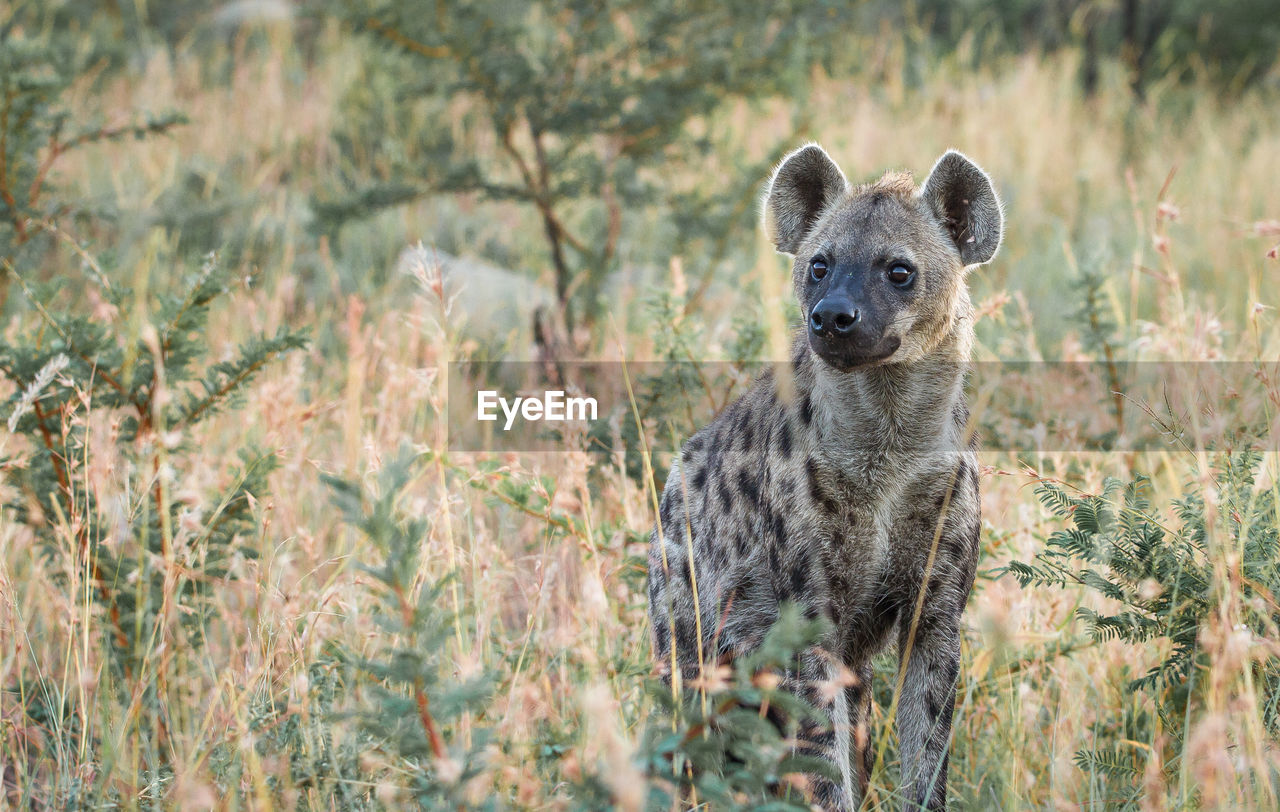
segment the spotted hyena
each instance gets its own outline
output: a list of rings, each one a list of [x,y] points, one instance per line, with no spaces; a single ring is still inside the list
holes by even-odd
[[[896,642],[900,665],[896,718],[902,764],[902,795],[911,807],[945,808],[949,740],[960,654],[960,618],[973,582],[979,550],[979,476],[961,381],[973,339],[973,312],[965,283],[967,268],[990,261],[1000,244],[1003,218],[998,197],[986,173],[959,152],[945,152],[920,188],[908,174],[893,173],[854,188],[821,146],[808,145],[791,154],[778,166],[764,202],[764,223],[777,250],[793,257],[793,287],[806,321],[794,342],[789,389],[771,372],[684,444],[667,480],[649,555],[650,611],[657,658],[688,679],[705,662],[728,659],[757,645],[785,600],[829,621],[829,637],[808,654],[790,684],[832,715],[829,730],[803,730],[801,744],[833,762],[841,782],[810,776],[814,800],[829,809],[856,809],[864,794],[875,748],[869,733],[871,658],[889,642]]]

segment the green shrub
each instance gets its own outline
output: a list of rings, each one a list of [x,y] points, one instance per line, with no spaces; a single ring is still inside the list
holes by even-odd
[[[354,482],[334,477],[325,478],[346,521],[361,532],[382,560],[377,566],[362,565],[361,569],[373,578],[378,603],[374,612],[382,634],[371,656],[341,655],[347,666],[349,685],[361,699],[341,715],[355,722],[370,750],[384,753],[404,772],[399,781],[423,808],[486,809],[496,805],[492,797],[476,804],[468,800],[467,783],[484,772],[484,750],[490,738],[483,716],[495,677],[484,672],[471,679],[455,680],[444,659],[446,646],[454,633],[455,613],[445,608],[444,594],[450,576],[425,583],[419,577],[421,558],[428,541],[429,524],[423,517],[407,516],[398,503],[414,474],[414,457],[407,454],[383,469],[377,490],[371,493]],[[458,735],[457,724],[465,714],[481,717],[464,735]]]
[[[1045,550],[1030,563],[1012,562],[1008,569],[1024,587],[1079,585],[1104,600],[1100,608],[1080,607],[1077,612],[1096,641],[1118,640],[1133,645],[1136,652],[1153,650],[1152,642],[1164,642],[1162,658],[1145,673],[1129,681],[1127,689],[1151,700],[1157,720],[1135,703],[1126,703],[1124,712],[1097,727],[1094,746],[1076,752],[1076,764],[1105,786],[1105,794],[1135,805],[1144,795],[1145,754],[1131,746],[1134,740],[1162,748],[1163,784],[1175,787],[1187,741],[1189,718],[1202,708],[1201,698],[1210,663],[1202,641],[1229,604],[1237,622],[1235,629],[1257,640],[1272,639],[1280,625],[1280,614],[1273,597],[1280,593],[1280,517],[1275,487],[1254,488],[1262,453],[1248,449],[1218,454],[1211,481],[1216,503],[1206,506],[1204,483],[1188,483],[1184,496],[1169,507],[1178,524],[1171,527],[1149,501],[1150,481],[1140,475],[1128,482],[1108,478],[1100,494],[1073,495],[1058,485],[1045,481],[1036,490],[1046,508],[1069,525],[1048,537]],[[1263,648],[1249,666],[1261,707],[1262,721],[1268,736],[1280,734],[1280,655]],[[1238,556],[1237,571],[1226,577],[1219,569],[1224,549]]]
[[[782,674],[796,672],[801,653],[822,639],[823,621],[806,619],[798,606],[786,605],[756,651],[735,660],[720,680],[710,676],[701,687],[687,683],[678,699],[666,685],[654,681],[648,689],[660,713],[649,724],[641,754],[650,783],[650,809],[671,809],[680,798],[712,803],[716,809],[806,810],[810,808],[800,789],[788,781],[788,776],[814,772],[839,781],[830,762],[794,751],[793,742],[802,723],[825,725],[830,723],[816,708],[778,686]],[[781,712],[780,717],[767,712],[770,708]]]
[[[64,96],[80,64],[64,39],[26,38],[11,25],[1,25],[0,38],[0,291],[13,321],[0,345],[7,437],[0,461],[5,517],[26,529],[62,583],[84,585],[77,597],[98,620],[109,660],[101,690],[137,712],[136,723],[146,761],[139,764],[140,800],[159,797],[169,778],[167,709],[189,689],[156,651],[200,648],[206,639],[209,597],[220,583],[237,578],[236,559],[255,555],[245,542],[258,528],[255,500],[265,497],[274,458],[243,439],[218,448],[205,447],[195,429],[220,411],[238,408],[246,388],[267,363],[306,344],[303,334],[290,330],[252,337],[224,360],[213,359],[208,323],[213,307],[228,294],[227,278],[211,255],[181,283],[134,291],[135,273],[97,256],[73,237],[72,225],[93,219],[54,182],[61,157],[91,142],[162,133],[183,120],[175,114],[118,127],[80,126],[65,110]],[[109,762],[120,754],[98,751],[99,742],[82,740],[81,722],[91,710],[74,708],[84,696],[51,680],[20,681],[0,688],[17,699],[28,720],[51,732],[49,762],[65,768],[59,754],[76,751]],[[37,802],[78,803],[83,797],[115,797],[77,774],[61,774]],[[115,460],[111,484],[125,483],[104,498],[91,479],[93,461]],[[223,472],[220,490],[194,496],[186,483],[197,472]]]

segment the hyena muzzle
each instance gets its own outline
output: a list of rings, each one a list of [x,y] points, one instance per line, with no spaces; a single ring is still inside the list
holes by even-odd
[[[809,144],[784,159],[771,180],[764,206],[765,225],[778,251],[793,257],[793,286],[806,321],[795,341],[787,387],[773,371],[762,374],[747,393],[684,443],[667,479],[649,554],[649,603],[656,657],[679,679],[696,675],[700,663],[722,662],[755,647],[787,601],[828,622],[829,635],[786,683],[832,716],[828,727],[802,731],[799,745],[832,761],[840,782],[810,775],[813,800],[827,809],[852,810],[862,804],[876,743],[869,731],[872,657],[892,640],[898,648],[899,672],[896,719],[902,767],[901,795],[911,808],[945,809],[948,751],[960,654],[960,619],[975,575],[980,533],[978,468],[962,385],[973,338],[973,313],[965,281],[967,269],[992,259],[1000,243],[1003,220],[999,199],[986,173],[957,151],[944,153],[920,188],[904,173],[853,188],[822,147]]]

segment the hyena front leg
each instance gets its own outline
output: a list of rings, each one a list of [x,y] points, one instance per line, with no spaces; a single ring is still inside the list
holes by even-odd
[[[945,809],[950,737],[960,660],[961,616],[974,581],[980,546],[980,514],[976,461],[970,458],[962,460],[935,526],[927,531],[929,552],[898,620],[899,684],[896,713],[902,766],[902,785],[908,809]]]
[[[844,689],[849,712],[848,732],[849,736],[848,757],[852,772],[852,793],[855,809],[859,808],[866,795],[875,755],[875,748],[871,735],[872,669],[871,662],[867,659],[853,669],[856,681]]]
[[[860,797],[850,756],[851,726],[849,699],[841,669],[829,654],[819,651],[806,654],[799,673],[783,686],[818,710],[822,717],[820,721],[805,720],[796,734],[796,750],[802,754],[819,758],[829,762],[834,779],[820,774],[807,774],[805,790],[814,803],[827,812],[852,812],[857,809]]]
[[[953,600],[931,600],[927,597],[913,634],[911,613],[905,613],[901,621],[899,640],[901,686],[897,704],[897,718],[902,766],[902,784],[907,809],[945,810],[950,736],[960,658],[959,616],[963,603],[957,607]]]

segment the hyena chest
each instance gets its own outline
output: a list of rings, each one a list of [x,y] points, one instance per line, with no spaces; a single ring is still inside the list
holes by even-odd
[[[893,563],[891,523],[892,512],[882,505],[870,505],[865,508],[847,511],[830,522],[823,567],[826,584],[826,613],[840,636],[846,636],[851,628],[877,626],[890,619],[879,617],[887,613],[885,587],[892,581]]]
[[[889,476],[873,481],[859,481],[844,475],[842,483],[833,487],[837,509],[825,514],[821,527],[825,612],[833,624],[845,652],[879,649],[907,600],[908,585],[904,576],[915,568],[918,506],[932,500],[930,481],[924,472],[911,476]]]

